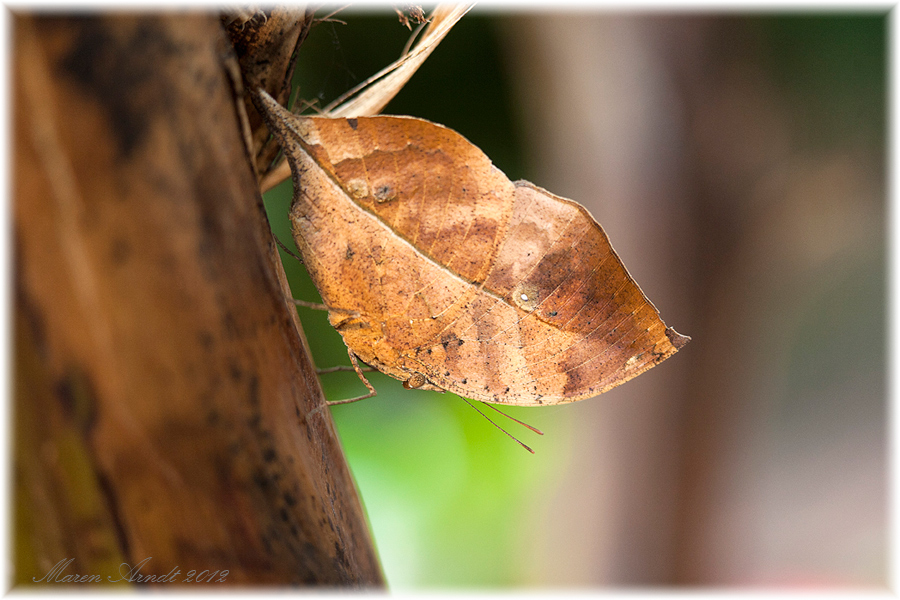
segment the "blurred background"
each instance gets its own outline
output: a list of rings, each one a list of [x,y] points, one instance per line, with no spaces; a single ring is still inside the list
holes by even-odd
[[[512,179],[525,179],[584,204],[601,223],[628,269],[669,325],[694,339],[672,359],[601,397],[563,406],[508,411],[546,432],[542,439],[510,421],[502,424],[537,451],[532,457],[454,395],[402,390],[400,382],[374,374],[378,397],[332,409],[392,589],[591,588],[605,586],[884,587],[887,579],[886,284],[886,13],[682,14],[584,12],[488,12],[475,10],[463,18],[384,112],[425,118],[452,127],[481,148]],[[298,97],[323,105],[398,58],[410,34],[393,13],[342,13],[314,26],[299,55]],[[323,314],[299,309],[318,367],[349,364],[344,345]],[[290,245],[287,213],[292,187],[287,181],[265,197],[275,233]],[[353,373],[322,375],[327,398],[342,399],[365,392]],[[301,265],[283,254],[295,298],[318,298]]]

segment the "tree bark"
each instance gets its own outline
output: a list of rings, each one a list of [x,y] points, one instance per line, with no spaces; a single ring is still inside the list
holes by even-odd
[[[288,104],[294,65],[299,47],[305,39],[313,20],[313,12],[277,6],[267,12],[259,11],[251,15],[227,15],[223,17],[228,35],[231,40],[240,66],[241,78],[246,91],[262,89],[284,106]],[[249,94],[243,93],[243,101],[248,119],[251,152],[258,172],[265,173],[280,149],[271,136],[263,117],[256,109]]]
[[[174,575],[169,581],[185,584],[192,569],[202,582],[381,586],[383,580],[362,510],[316,376],[265,217],[247,133],[232,47],[215,14],[185,13],[166,16],[135,15],[70,17],[14,15],[14,189],[15,315],[14,584],[54,582],[73,574],[122,579],[120,565],[142,563],[138,577]],[[59,562],[72,558],[49,582],[46,576]]]

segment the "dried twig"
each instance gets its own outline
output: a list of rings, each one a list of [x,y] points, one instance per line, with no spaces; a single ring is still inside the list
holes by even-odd
[[[433,12],[424,35],[410,52],[405,52],[401,58],[346,93],[324,108],[322,114],[333,117],[348,117],[371,116],[379,113],[400,90],[422,64],[455,24],[471,9],[471,5],[440,5]],[[261,181],[261,188],[264,193],[290,176],[290,168],[286,162],[282,162],[270,171]]]

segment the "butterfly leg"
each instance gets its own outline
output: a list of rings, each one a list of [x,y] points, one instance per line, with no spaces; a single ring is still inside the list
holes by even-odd
[[[318,310],[328,311],[330,309],[326,305],[319,303],[313,303],[295,299],[291,299],[295,305]],[[303,260],[291,251],[278,237],[273,234],[274,239],[283,250],[302,264]]]
[[[292,301],[295,305],[317,310],[329,311],[348,314],[354,317],[359,317],[359,312],[347,310],[345,309],[331,308],[324,304],[292,299]],[[302,264],[303,260],[291,251],[278,237],[273,235],[274,238],[278,245],[286,252],[297,260]]]
[[[319,303],[314,303],[296,299],[292,299],[292,301],[295,305],[313,309],[318,310],[328,311],[329,309],[326,305]]]
[[[326,305],[319,303],[313,303],[295,299],[291,299],[295,305],[318,310],[328,311],[329,309]],[[273,234],[273,237],[282,250],[283,250],[302,264],[303,264],[303,260],[291,251],[278,237]]]
[[[329,373],[338,372],[355,371],[354,367],[349,365],[339,365],[334,367],[324,368],[317,368],[317,374],[325,374]],[[359,369],[364,372],[371,372],[376,370],[373,367],[363,366]]]
[[[273,233],[273,237],[279,246],[288,254],[294,258],[303,265],[303,260],[299,257],[292,251]]]
[[[348,353],[354,370],[362,382],[370,392],[368,394],[353,398],[336,401],[328,401],[326,405],[332,406],[354,402],[372,397],[378,394],[363,374],[355,354],[348,349]]]
[[[357,318],[361,315],[356,311],[332,307],[326,305],[321,303],[316,303],[295,299],[291,299],[296,306],[300,306],[316,310],[328,311],[338,313],[346,314],[353,318]]]

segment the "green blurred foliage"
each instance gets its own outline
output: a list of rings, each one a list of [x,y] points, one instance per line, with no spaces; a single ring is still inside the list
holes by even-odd
[[[806,145],[814,148],[846,146],[848,142],[881,145],[885,143],[886,119],[887,13],[785,15],[774,17],[753,17],[747,25],[749,29],[757,29],[761,36],[766,60],[764,66],[775,84],[794,101],[794,118],[801,120],[802,127],[807,133]]]

